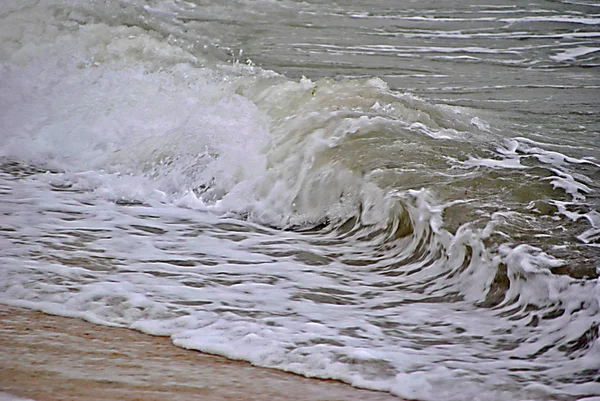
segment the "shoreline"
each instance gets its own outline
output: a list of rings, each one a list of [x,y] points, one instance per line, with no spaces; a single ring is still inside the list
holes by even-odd
[[[355,400],[376,401],[402,401],[388,393],[359,389],[338,381],[309,378],[273,369],[256,367],[247,362],[236,361],[174,346],[168,337],[152,336],[129,329],[96,325],[79,319],[49,315],[42,312],[0,304],[0,392],[37,401],[77,400],[81,401],[104,400],[144,401],[215,400],[254,400],[259,399],[280,400],[327,401]]]

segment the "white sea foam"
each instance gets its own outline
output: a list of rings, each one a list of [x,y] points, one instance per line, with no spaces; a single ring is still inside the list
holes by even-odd
[[[515,24],[516,23],[548,22],[565,23],[577,24],[590,25],[596,25],[600,24],[600,18],[594,17],[596,16],[583,17],[571,15],[558,15],[554,16],[530,16],[519,18],[504,18],[499,21]]]
[[[600,47],[593,47],[582,46],[566,50],[550,57],[553,60],[559,62],[576,59],[576,58],[590,54],[600,51]]]
[[[513,238],[511,223],[531,218],[522,211],[497,201],[491,214],[481,199],[491,191],[502,200],[504,189],[496,189],[482,172],[491,169],[505,182],[541,187],[541,199],[557,207],[556,218],[584,224],[577,233],[582,245],[597,242],[598,213],[581,207],[593,194],[593,183],[572,167],[598,167],[592,161],[549,150],[519,137],[502,142],[495,128],[473,110],[435,104],[416,96],[391,91],[382,79],[342,80],[291,80],[253,66],[219,64],[208,52],[194,52],[149,30],[96,21],[99,17],[81,15],[86,24],[47,23],[48,9],[17,12],[2,30],[1,75],[0,152],[7,165],[0,176],[2,228],[0,259],[0,302],[170,336],[177,345],[315,377],[331,378],[409,398],[440,400],[574,397],[599,391],[594,381],[584,388],[570,379],[598,366],[598,342],[581,340],[593,335],[600,297],[597,282],[552,274],[566,262],[540,248]],[[175,18],[172,5],[144,10],[158,18]],[[542,198],[555,187],[561,200]]]

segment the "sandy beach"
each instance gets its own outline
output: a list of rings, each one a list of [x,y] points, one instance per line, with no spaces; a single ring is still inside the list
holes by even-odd
[[[171,344],[168,338],[150,336],[132,330],[99,326],[77,319],[54,316],[34,311],[0,305],[0,392],[38,401],[69,400],[137,400],[141,401],[214,400],[346,400],[399,401],[389,394],[357,389],[340,382],[307,378],[271,369],[259,368],[244,362],[233,361],[220,357],[182,349]]]

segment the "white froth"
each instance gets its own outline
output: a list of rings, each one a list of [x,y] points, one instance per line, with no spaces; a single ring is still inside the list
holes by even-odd
[[[511,205],[496,205],[491,216],[476,194],[436,183],[463,185],[462,179],[486,182],[488,168],[505,180],[518,178],[561,194],[563,200],[543,199],[557,208],[556,219],[585,224],[578,237],[583,245],[597,243],[600,223],[597,211],[579,208],[593,193],[593,183],[572,166],[598,167],[594,164],[514,137],[500,146],[496,129],[473,110],[434,104],[415,96],[392,91],[381,79],[296,81],[252,67],[218,64],[206,54],[189,51],[149,29],[94,23],[49,23],[44,7],[20,12],[0,30],[0,103],[7,106],[0,111],[0,157],[43,170],[21,179],[3,171],[0,180],[3,235],[0,239],[0,302],[171,337],[176,345],[314,377],[331,378],[413,399],[442,400],[571,397],[599,390],[596,382],[583,389],[576,383],[559,381],[598,367],[598,340],[570,359],[555,344],[575,344],[596,321],[600,290],[597,283],[551,273],[566,263],[537,246],[520,243],[507,232],[511,221],[521,216]],[[144,11],[171,20],[177,5],[164,3]],[[507,286],[494,302],[488,301],[499,280]],[[0,16],[20,8],[16,2],[0,7]],[[447,228],[453,208],[459,208],[456,227]],[[460,50],[472,53],[507,53],[471,47]],[[400,51],[395,46],[352,50]],[[546,348],[539,360],[530,356]],[[438,199],[455,190],[451,200]],[[444,47],[425,51],[448,52]]]
[[[561,62],[571,60],[590,54],[600,51],[600,47],[579,46],[575,48],[569,49],[557,54],[549,57],[554,61]],[[600,21],[597,22],[600,23]]]

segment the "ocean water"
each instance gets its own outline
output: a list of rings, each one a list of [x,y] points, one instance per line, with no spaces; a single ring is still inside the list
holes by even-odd
[[[0,0],[0,302],[171,337],[175,345],[313,377],[329,378],[415,400],[571,400],[593,398],[600,393],[600,6],[591,1],[415,1],[169,0],[110,0],[83,2],[74,0]]]

